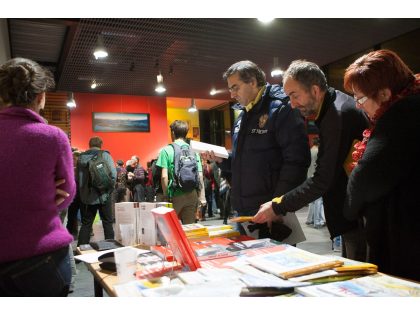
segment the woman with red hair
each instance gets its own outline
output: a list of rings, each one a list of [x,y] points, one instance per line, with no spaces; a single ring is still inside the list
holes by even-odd
[[[346,205],[343,213],[349,220],[362,216],[365,221],[368,247],[368,261],[378,265],[380,271],[394,275],[420,281],[420,162],[420,76],[414,74],[395,52],[387,50],[377,50],[360,57],[346,69],[344,80],[345,89],[354,95],[357,105],[364,110],[371,120],[371,128],[363,132],[364,140],[355,145],[356,150],[353,154],[353,169],[348,183]]]

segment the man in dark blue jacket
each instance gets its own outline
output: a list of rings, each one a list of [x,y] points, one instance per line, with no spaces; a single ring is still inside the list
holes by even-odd
[[[305,180],[307,169],[310,163],[310,154],[307,135],[303,118],[298,111],[291,108],[288,97],[284,93],[281,86],[267,84],[264,72],[254,63],[250,61],[241,61],[230,66],[223,76],[227,82],[231,97],[239,102],[233,107],[240,112],[234,124],[232,140],[233,147],[231,157],[220,165],[222,170],[232,170],[232,184],[231,195],[232,209],[242,216],[250,216],[255,215],[263,201],[285,193],[297,186]]]
[[[263,223],[277,217],[297,210],[320,197],[323,199],[326,222],[332,239],[341,235],[343,239],[343,256],[360,261],[366,261],[366,243],[360,223],[356,221],[350,221],[344,218],[343,209],[347,186],[350,161],[347,160],[353,149],[352,143],[357,139],[361,139],[363,131],[368,125],[368,121],[363,112],[356,108],[354,99],[347,95],[328,86],[325,76],[319,67],[314,63],[302,60],[295,60],[284,73],[284,90],[289,97],[293,108],[297,108],[306,117],[314,120],[319,130],[320,144],[314,174],[298,187],[261,206],[253,221],[257,223]]]

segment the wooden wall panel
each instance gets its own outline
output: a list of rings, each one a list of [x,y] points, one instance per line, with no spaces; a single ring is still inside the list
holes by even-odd
[[[67,92],[52,92],[46,94],[46,103],[44,109],[41,114],[48,122],[51,125],[57,126],[63,130],[68,136],[70,141],[71,141],[70,115],[69,109],[66,105],[67,101]]]

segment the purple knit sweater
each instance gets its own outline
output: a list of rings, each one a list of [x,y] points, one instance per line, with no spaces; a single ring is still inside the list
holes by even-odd
[[[0,263],[31,257],[56,250],[71,243],[72,237],[61,223],[59,216],[59,209],[64,209],[70,204],[75,194],[75,184],[71,148],[66,134],[57,127],[47,125],[42,117],[33,111],[25,108],[11,106],[0,111],[0,255]],[[64,178],[67,182],[59,187],[70,194],[58,208],[55,203],[55,180]]]

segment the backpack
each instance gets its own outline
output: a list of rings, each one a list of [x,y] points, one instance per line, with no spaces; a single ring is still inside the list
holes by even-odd
[[[112,174],[108,162],[104,159],[102,149],[96,153],[88,163],[89,177],[89,186],[95,190],[100,195],[106,193],[111,192],[114,186],[114,182],[112,179]]]
[[[175,143],[170,144],[174,150],[174,178],[172,184],[173,188],[179,188],[185,192],[189,192],[195,189],[199,188],[198,170],[197,163],[196,155],[192,153],[190,148],[188,144],[179,145]]]
[[[161,180],[161,178],[162,168],[156,165],[157,161],[157,159],[155,159],[152,164],[152,169],[151,173],[152,173],[154,189],[156,193],[162,193]]]

